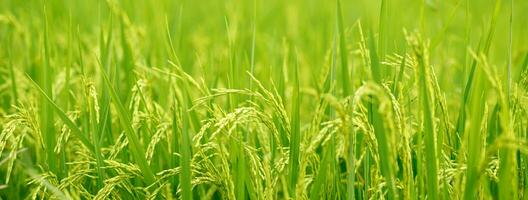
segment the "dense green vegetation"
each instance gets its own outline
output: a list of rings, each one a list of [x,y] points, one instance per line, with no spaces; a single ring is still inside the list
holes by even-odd
[[[125,1],[119,0],[1,0],[0,9],[0,199],[470,199],[528,199],[528,25],[526,20],[528,1],[518,0],[182,0]]]

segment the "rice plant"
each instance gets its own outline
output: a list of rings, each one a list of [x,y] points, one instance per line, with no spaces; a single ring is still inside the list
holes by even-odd
[[[353,0],[247,0],[163,0],[141,1],[107,0],[2,0],[0,8],[0,199],[434,199],[528,199],[528,32],[525,19],[528,12],[528,1],[508,0]]]

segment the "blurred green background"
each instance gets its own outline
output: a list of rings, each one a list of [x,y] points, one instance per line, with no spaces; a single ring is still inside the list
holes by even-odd
[[[52,47],[55,55],[68,55],[67,38],[72,29],[80,32],[87,49],[96,54],[101,29],[108,29],[111,22],[117,33],[122,23],[117,15],[122,15],[128,19],[126,33],[139,62],[149,66],[167,66],[168,50],[166,43],[166,22],[168,22],[179,59],[187,72],[199,76],[207,72],[210,76],[203,76],[210,82],[225,79],[228,69],[227,65],[230,39],[240,67],[247,69],[250,55],[253,24],[256,22],[255,72],[257,77],[269,77],[274,68],[281,65],[284,44],[294,48],[305,58],[301,67],[301,84],[315,84],[313,77],[317,77],[332,46],[336,27],[335,19],[336,2],[331,0],[268,0],[264,1],[236,0],[179,1],[175,0],[131,1],[35,0],[3,0],[0,4],[0,42],[7,46],[9,36],[13,36],[11,45],[18,51],[12,55],[25,58],[17,61],[34,61],[42,42],[34,38],[42,39],[44,18],[43,5],[46,4],[51,41],[56,40],[58,45]],[[397,0],[388,2],[389,11],[386,46],[388,54],[401,52],[404,41],[403,30],[420,32],[423,37],[437,44],[431,57],[442,87],[447,91],[459,91],[466,76],[467,48],[475,49],[488,28],[496,0]],[[349,0],[342,3],[347,42],[351,49],[357,49],[359,42],[357,23],[359,19],[365,32],[371,29],[378,33],[381,1],[359,0]],[[528,23],[525,18],[528,8],[528,2],[516,0],[514,4],[513,29],[513,76],[519,75],[520,70],[517,66],[522,60],[527,50]],[[490,53],[490,61],[505,73],[507,61],[509,38],[509,19],[510,1],[502,1],[493,44]],[[361,68],[360,58],[356,56],[351,58],[352,71]],[[5,47],[0,54],[6,57]],[[66,57],[54,56],[57,61]],[[24,67],[28,67],[19,63],[17,67]]]

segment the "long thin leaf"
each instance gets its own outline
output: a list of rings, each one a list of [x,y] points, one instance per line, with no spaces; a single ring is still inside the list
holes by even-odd
[[[130,118],[129,113],[122,103],[120,99],[108,77],[105,71],[101,65],[101,73],[103,77],[104,83],[107,88],[110,95],[116,107],[117,113],[120,120],[121,124],[130,143],[129,149],[143,174],[145,181],[148,185],[154,183],[155,179],[154,175],[146,159],[145,150],[139,140],[132,126]]]

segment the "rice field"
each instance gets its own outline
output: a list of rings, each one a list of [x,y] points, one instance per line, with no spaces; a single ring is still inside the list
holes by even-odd
[[[520,0],[164,0],[138,1],[111,0],[0,0],[0,199],[264,199],[502,199],[528,199],[528,16],[528,1]]]

